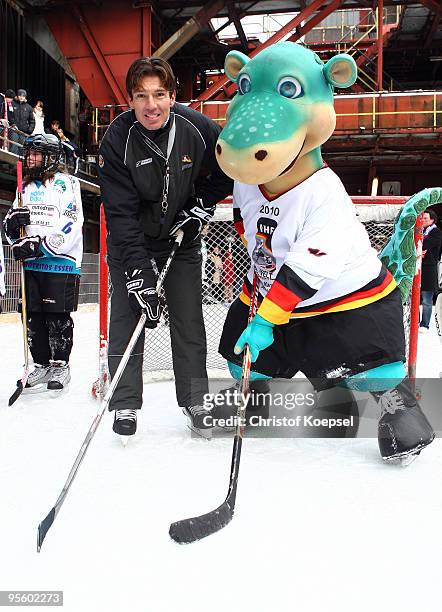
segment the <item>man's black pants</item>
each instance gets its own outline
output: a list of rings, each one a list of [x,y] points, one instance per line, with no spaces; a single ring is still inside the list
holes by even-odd
[[[177,401],[180,407],[202,404],[203,396],[208,390],[206,363],[207,344],[202,309],[202,284],[200,243],[195,243],[190,246],[180,247],[177,251],[165,280],[164,286],[169,315],[171,342]],[[108,260],[112,288],[109,339],[109,356],[108,360],[111,377],[114,375],[138,320],[129,305],[124,270],[120,262],[114,256],[113,248],[109,245]],[[144,333],[142,333],[127,364],[110,404],[109,409],[140,409],[142,404],[142,368],[144,345]],[[168,255],[163,253],[154,256],[159,272],[165,264]]]

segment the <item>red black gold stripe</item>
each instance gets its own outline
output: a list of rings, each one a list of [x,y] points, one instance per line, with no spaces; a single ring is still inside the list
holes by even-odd
[[[258,312],[262,317],[276,325],[288,323],[291,318],[298,318],[307,317],[359,308],[383,298],[394,290],[397,285],[392,275],[386,268],[382,267],[381,271],[378,277],[360,289],[345,296],[305,307],[295,308],[299,303],[307,298],[306,293],[314,295],[315,291],[309,287],[298,277],[301,283],[294,281],[296,276],[291,270],[290,279],[291,289],[296,283],[298,294],[292,291],[279,281],[279,273],[266,297],[260,299]],[[246,278],[240,298],[245,304],[250,305],[250,284]],[[283,280],[287,281],[283,274]]]
[[[275,280],[259,308],[258,313],[267,320],[277,325],[283,324],[288,322],[291,314],[298,303],[313,296],[317,292],[309,286],[288,266],[284,264],[280,269]]]
[[[336,299],[297,309],[291,314],[291,318],[298,318],[310,316],[315,316],[328,313],[344,311],[362,307],[381,299],[391,293],[398,285],[389,271],[383,268],[379,277],[362,288],[346,296]]]

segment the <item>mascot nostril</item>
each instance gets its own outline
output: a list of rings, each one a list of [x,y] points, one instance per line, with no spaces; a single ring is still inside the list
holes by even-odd
[[[219,156],[220,154],[221,156],[222,150],[222,146],[221,148],[220,144],[217,144],[216,146],[216,150]]]
[[[251,381],[264,383],[265,378],[292,378],[300,370],[319,391],[338,386],[372,393],[382,407],[377,435],[382,459],[409,461],[433,440],[435,433],[418,404],[406,378],[404,333],[401,290],[405,303],[417,264],[413,236],[415,222],[402,225],[410,216],[413,220],[431,203],[442,202],[442,189],[425,189],[405,204],[396,223],[396,230],[379,259],[340,179],[322,160],[321,147],[333,133],[337,121],[333,106],[333,89],[350,87],[356,81],[357,69],[354,59],[347,54],[337,55],[325,63],[306,47],[289,42],[271,45],[251,59],[236,50],[226,55],[225,73],[238,87],[238,95],[231,101],[227,122],[219,137],[225,150],[218,160],[226,174],[235,179],[233,194],[233,215],[236,229],[247,248],[251,263],[240,297],[231,305],[225,321],[219,348],[234,376],[241,376],[242,352],[247,344],[251,352]],[[254,279],[259,292],[257,311],[249,323],[248,316]],[[269,404],[262,405],[251,386],[251,406],[269,409]]]
[[[268,153],[264,150],[260,150],[255,154],[255,158],[259,161],[260,161],[264,160]]]

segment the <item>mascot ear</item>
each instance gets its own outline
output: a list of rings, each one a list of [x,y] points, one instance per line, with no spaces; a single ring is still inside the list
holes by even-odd
[[[224,67],[226,76],[233,82],[236,82],[238,74],[245,64],[249,61],[249,57],[242,53],[238,51],[231,51],[226,55]]]
[[[340,54],[333,57],[324,65],[323,70],[324,75],[328,83],[334,87],[343,88],[349,87],[355,83],[357,76],[357,67],[353,58],[347,54]]]

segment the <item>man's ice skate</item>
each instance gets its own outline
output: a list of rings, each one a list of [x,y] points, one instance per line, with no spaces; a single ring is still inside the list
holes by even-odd
[[[118,409],[114,411],[114,416],[113,431],[120,436],[120,440],[125,447],[131,435],[132,436],[136,433],[137,427],[137,411],[133,409]]]
[[[378,426],[378,439],[381,455],[384,460],[390,462],[398,462],[403,466],[409,465],[420,453],[424,448],[434,440],[435,432],[419,406],[412,391],[406,382],[400,384],[396,388],[386,392],[380,397],[379,404],[382,411]]]
[[[69,364],[63,361],[53,361],[50,368],[47,386],[48,391],[60,392],[66,389],[71,379],[70,370]]]
[[[29,394],[42,392],[47,390],[47,384],[49,380],[51,365],[46,365],[34,364],[35,368],[29,375],[24,389],[22,394]],[[20,380],[16,383],[19,384]]]
[[[211,439],[213,427],[211,411],[207,410],[201,405],[194,405],[196,406],[184,407],[183,412],[187,418],[187,423],[189,428],[200,436],[207,439]]]

